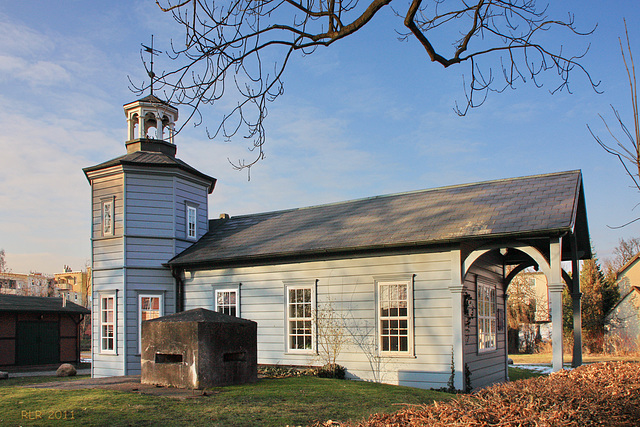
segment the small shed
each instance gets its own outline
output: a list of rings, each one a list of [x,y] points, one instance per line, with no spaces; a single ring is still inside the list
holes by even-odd
[[[80,363],[79,325],[85,315],[91,314],[89,310],[77,304],[58,298],[12,295],[0,294],[0,366],[53,365],[63,363]]]
[[[141,343],[141,383],[195,389],[253,382],[257,381],[257,323],[247,320],[201,308],[190,310],[142,322]]]

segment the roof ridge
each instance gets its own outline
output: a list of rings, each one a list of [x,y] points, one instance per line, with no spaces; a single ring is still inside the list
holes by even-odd
[[[269,215],[328,207],[343,205],[359,202],[395,197],[413,194],[417,194],[454,189],[459,188],[471,187],[489,184],[494,184],[502,182],[508,182],[529,179],[573,174],[582,172],[579,168],[575,170],[563,171],[517,177],[496,179],[477,182],[450,185],[438,187],[416,190],[410,190],[402,192],[371,196],[341,201],[327,203],[302,207],[252,213],[253,214],[231,215],[230,218],[232,219],[252,217],[264,215]]]
[[[631,257],[617,272],[616,276],[618,276],[624,271],[630,267],[640,256],[640,252],[638,252],[638,253]]]

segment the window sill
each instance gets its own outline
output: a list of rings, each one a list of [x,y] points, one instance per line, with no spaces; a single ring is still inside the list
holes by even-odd
[[[305,356],[312,355],[316,355],[317,353],[312,350],[288,350],[284,352],[285,357],[286,356],[294,356],[307,355]]]
[[[386,358],[403,359],[414,359],[418,357],[414,354],[410,353],[405,354],[399,353],[395,353],[381,352],[377,355],[380,357]]]

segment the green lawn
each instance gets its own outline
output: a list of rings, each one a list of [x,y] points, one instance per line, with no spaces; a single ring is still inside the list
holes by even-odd
[[[118,426],[131,425],[150,425],[267,426],[306,425],[316,420],[357,420],[377,412],[393,412],[402,408],[402,404],[417,404],[450,399],[452,395],[440,392],[372,383],[307,377],[297,377],[282,379],[265,379],[253,384],[213,389],[211,396],[182,400],[103,390],[78,390],[68,391],[37,389],[17,386],[30,380],[42,381],[38,378],[8,380],[0,383],[0,425],[61,425],[98,425]]]
[[[509,367],[509,377],[510,381],[513,381],[537,377],[545,375],[534,371],[512,367]]]

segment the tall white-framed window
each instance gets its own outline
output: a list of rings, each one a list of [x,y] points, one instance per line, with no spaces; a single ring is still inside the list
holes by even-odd
[[[412,278],[376,280],[378,309],[377,311],[379,348],[380,354],[413,356],[413,301]]]
[[[195,205],[187,204],[186,207],[186,233],[187,239],[195,240],[197,236],[197,208]]]
[[[478,351],[483,352],[497,349],[497,329],[496,321],[497,317],[496,312],[497,307],[496,298],[496,289],[495,285],[484,284],[479,282],[477,284],[477,300],[478,304],[477,315]]]
[[[286,298],[286,317],[287,351],[292,352],[296,352],[313,353],[315,345],[313,319],[313,312],[315,308],[315,285],[290,284],[285,286]]]
[[[233,316],[239,316],[238,304],[239,300],[238,289],[215,289],[215,311]]]
[[[115,197],[110,197],[102,200],[101,205],[101,228],[103,236],[115,236]]]
[[[163,316],[164,310],[163,294],[139,294],[138,297],[139,302],[138,305],[138,317],[139,321],[138,328],[138,336],[139,334],[138,347],[139,351],[141,351],[141,336],[142,322],[146,320],[151,320]]]
[[[108,295],[101,295],[100,300],[100,352],[115,354],[116,352],[117,310],[116,298],[115,294],[110,294]]]

